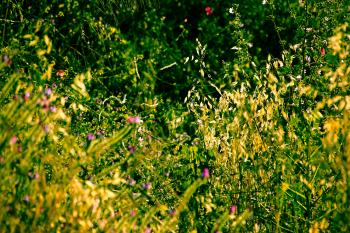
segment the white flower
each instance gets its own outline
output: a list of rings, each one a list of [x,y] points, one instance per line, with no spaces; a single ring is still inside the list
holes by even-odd
[[[231,6],[231,8],[229,8],[229,12],[230,14],[234,14],[234,10]]]
[[[262,3],[263,5],[267,4],[267,0],[263,0]]]

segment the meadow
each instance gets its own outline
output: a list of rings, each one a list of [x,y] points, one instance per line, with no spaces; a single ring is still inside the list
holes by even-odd
[[[0,232],[189,232],[193,233],[258,232],[350,232],[350,90],[350,3],[346,0],[198,0],[124,0],[41,0],[2,0],[0,7]]]

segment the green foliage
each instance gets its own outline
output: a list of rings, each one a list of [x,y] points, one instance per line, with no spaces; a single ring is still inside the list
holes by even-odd
[[[349,232],[349,204],[349,90],[350,57],[349,6],[347,1],[283,0],[213,1],[95,1],[68,0],[64,1],[8,1],[0,9],[1,30],[0,65],[0,179],[0,231],[9,232],[304,232]]]

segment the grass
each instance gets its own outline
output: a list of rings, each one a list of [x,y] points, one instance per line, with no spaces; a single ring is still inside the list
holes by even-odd
[[[114,3],[103,4],[97,0],[85,5],[77,1],[67,1],[61,4],[43,2],[46,12],[33,5],[25,12],[26,3],[7,2],[5,34],[0,51],[0,194],[0,232],[271,232],[347,232],[349,228],[349,112],[349,23],[340,23],[344,12],[338,8],[340,3],[319,4],[313,1],[289,5],[294,13],[306,12],[309,21],[302,21],[311,33],[320,29],[319,17],[308,13],[320,8],[319,14],[326,14],[325,7],[330,7],[330,24],[320,36],[309,42],[309,34],[290,39],[288,46],[284,43],[280,56],[269,55],[257,62],[264,54],[260,48],[251,48],[251,34],[242,25],[238,5],[218,7],[214,5],[204,6],[201,16],[186,16],[187,21],[177,24],[177,19],[168,19],[167,11],[151,9],[142,13],[142,6],[131,9],[118,8],[118,20],[110,8]],[[132,19],[130,29],[112,23]],[[278,4],[268,3],[264,12],[275,12]],[[39,11],[40,17],[29,24],[29,15]],[[273,23],[290,24],[287,17]],[[226,47],[233,41],[236,45],[231,49]],[[195,39],[191,38],[196,32],[199,36]],[[187,6],[194,7],[197,3],[191,3]]]

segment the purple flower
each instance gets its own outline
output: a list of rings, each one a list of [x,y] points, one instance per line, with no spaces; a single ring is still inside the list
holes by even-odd
[[[146,183],[144,184],[143,185],[143,189],[147,190],[151,188],[151,184],[150,183]]]
[[[57,109],[55,106],[50,106],[50,111],[54,113],[58,110]]]
[[[134,146],[128,145],[128,149],[131,154],[134,154],[136,150],[136,148]]]
[[[232,215],[236,213],[237,211],[237,206],[236,205],[232,205],[230,208],[230,214]]]
[[[94,140],[95,139],[95,135],[91,133],[88,133],[87,135],[87,139],[90,141]]]
[[[52,92],[51,88],[46,88],[44,92],[44,93],[46,96],[50,96],[52,93]]]
[[[204,168],[202,173],[202,177],[205,178],[209,178],[209,169],[208,168]]]
[[[49,133],[50,128],[49,125],[45,125],[44,127],[44,131],[47,133]]]
[[[136,117],[128,117],[127,121],[128,123],[132,123],[137,124],[141,122],[141,120],[139,116],[134,116]]]

